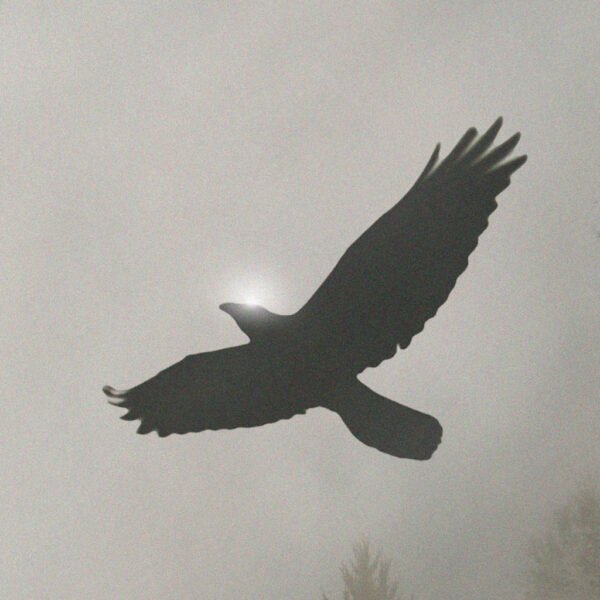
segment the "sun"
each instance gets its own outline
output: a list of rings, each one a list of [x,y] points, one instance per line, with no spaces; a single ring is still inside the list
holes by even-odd
[[[249,294],[244,297],[243,302],[244,304],[255,307],[259,305],[260,304],[260,300],[256,294]]]
[[[222,291],[219,295],[219,299],[223,299],[229,302],[241,303],[250,307],[256,307],[273,305],[277,299],[277,286],[271,278],[259,272],[248,272],[246,273],[232,273]]]

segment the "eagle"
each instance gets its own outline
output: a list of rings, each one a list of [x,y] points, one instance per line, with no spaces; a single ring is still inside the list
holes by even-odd
[[[395,457],[427,461],[442,441],[442,427],[436,418],[381,396],[356,378],[362,371],[394,356],[398,347],[404,350],[445,302],[488,223],[488,218],[497,206],[496,197],[509,186],[511,175],[527,161],[525,155],[507,160],[519,141],[519,132],[494,148],[494,142],[502,124],[501,117],[481,136],[475,128],[468,129],[449,154],[441,161],[438,143],[420,176],[404,197],[374,222],[347,250],[307,303],[294,314],[280,315],[258,305],[223,303],[219,308],[231,316],[249,339],[247,344],[190,355],[135,387],[120,391],[106,385],[103,390],[116,406],[128,409],[121,419],[141,421],[137,433],[157,432],[158,436],[263,425],[301,414],[314,407],[323,407],[337,413],[353,435],[364,444]]]

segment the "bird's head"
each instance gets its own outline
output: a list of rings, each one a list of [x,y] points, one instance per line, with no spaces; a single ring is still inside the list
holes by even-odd
[[[250,339],[270,328],[280,316],[257,304],[225,303],[219,306],[220,309],[230,315],[236,322],[240,328]]]

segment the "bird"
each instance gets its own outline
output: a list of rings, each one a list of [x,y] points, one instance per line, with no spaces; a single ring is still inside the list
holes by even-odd
[[[415,183],[403,197],[361,234],[348,248],[308,301],[294,314],[280,315],[256,304],[224,303],[219,308],[232,317],[249,341],[242,345],[189,355],[139,385],[120,391],[108,385],[102,389],[112,403],[127,410],[121,419],[140,422],[137,432],[143,435],[155,431],[161,437],[192,432],[260,426],[305,413],[311,408],[322,407],[337,413],[350,432],[364,444],[399,459],[429,460],[441,442],[443,429],[436,418],[382,396],[361,382],[357,376],[368,367],[375,367],[407,347],[448,298],[497,205],[496,197],[510,185],[510,176],[528,160],[526,155],[508,159],[521,137],[518,132],[497,146],[493,146],[503,121],[500,116],[482,136],[471,126],[442,161],[439,142]]]

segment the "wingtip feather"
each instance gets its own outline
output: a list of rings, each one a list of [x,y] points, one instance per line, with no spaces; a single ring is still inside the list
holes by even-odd
[[[527,155],[521,155],[497,166],[491,171],[490,170],[490,175],[494,176],[498,176],[509,177],[522,166],[526,163],[528,158]]]
[[[416,183],[420,183],[424,179],[431,174],[435,167],[438,161],[441,148],[441,144],[438,142],[435,147],[433,152],[425,167],[423,171],[419,177]]]
[[[129,390],[118,390],[109,385],[105,385],[102,389],[105,395],[112,398],[124,398],[127,394]]]
[[[109,404],[122,408],[127,408],[128,400],[127,396],[130,390],[117,390],[111,386],[107,385],[102,388],[105,395],[112,399],[116,399],[116,401],[108,400]]]

